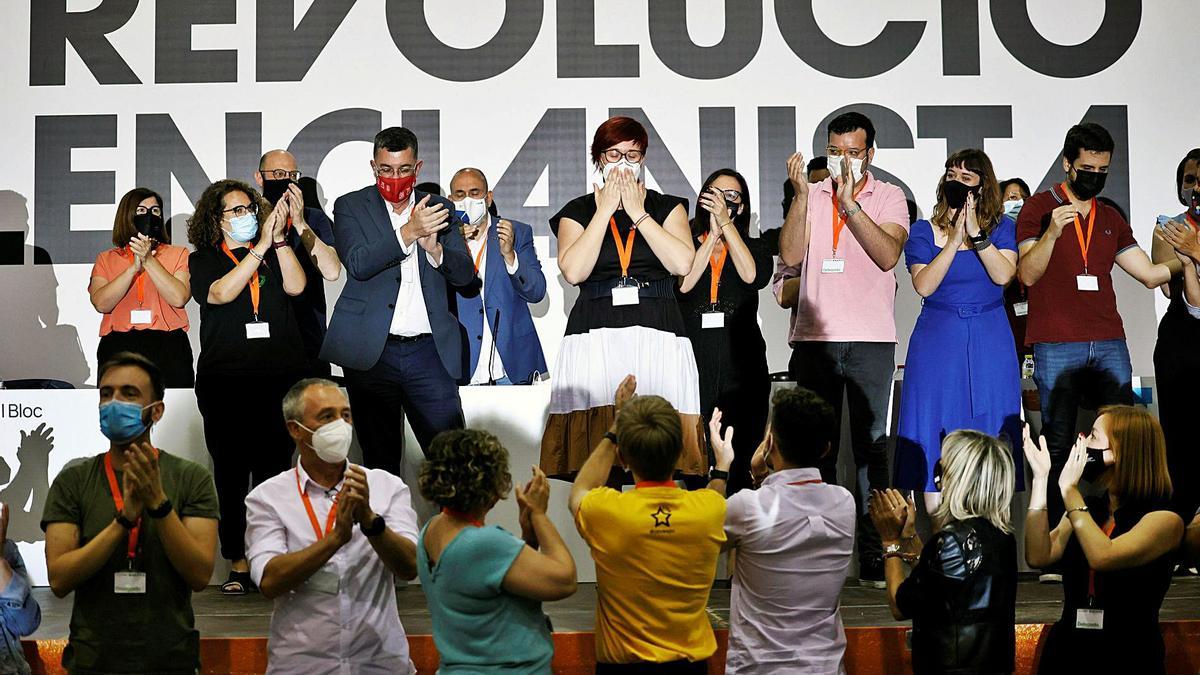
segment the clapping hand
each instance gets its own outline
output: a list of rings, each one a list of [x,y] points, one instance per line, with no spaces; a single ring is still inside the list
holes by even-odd
[[[436,255],[440,253],[441,245],[437,238],[438,234],[450,225],[450,213],[442,203],[438,202],[431,206],[427,206],[431,195],[425,195],[412,209],[410,220],[403,227],[411,241],[415,241],[427,252]]]
[[[635,221],[645,213],[644,203],[646,194],[646,189],[643,183],[636,179],[634,173],[630,170],[621,168],[613,172],[621,175],[618,181],[621,196],[621,207],[631,219]]]
[[[965,234],[969,236],[976,237],[982,232],[978,222],[976,213],[977,203],[974,192],[968,192],[964,206],[965,212]]]
[[[884,545],[895,543],[915,531],[915,504],[910,497],[906,499],[898,490],[891,488],[884,490],[873,490],[869,505],[869,513]]]
[[[1200,261],[1200,244],[1196,230],[1190,226],[1171,220],[1161,227],[1155,229],[1154,236],[1172,247],[1175,251],[1182,264],[1195,264],[1196,261]]]
[[[158,507],[166,498],[162,485],[157,453],[148,442],[132,444],[125,452],[126,463],[124,471],[127,476],[132,476],[137,490],[138,501],[144,506]]]
[[[807,178],[807,166],[803,154],[799,152],[795,152],[787,159],[787,173],[789,182],[791,183],[797,198],[807,198],[809,186]]]
[[[1030,427],[1026,424],[1023,429],[1023,444],[1026,460],[1031,469],[1035,479],[1048,477],[1051,466],[1051,460],[1049,450],[1044,436],[1040,436],[1037,444],[1031,438]]]
[[[288,215],[290,219],[292,226],[296,228],[298,233],[302,233],[307,225],[305,218],[305,207],[303,194],[298,184],[292,183],[282,198],[287,200]]]
[[[855,183],[851,169],[851,161],[848,155],[843,154],[833,158],[836,162],[828,169],[840,177],[837,186],[837,197],[843,211],[849,211],[854,208]]]
[[[732,441],[734,430],[732,426],[726,427],[724,437],[721,436],[721,425],[722,413],[719,408],[714,408],[709,424],[709,438],[714,456],[715,467],[720,470],[727,470],[734,458],[734,452]]]
[[[347,463],[347,468],[344,476],[341,494],[349,498],[352,503],[352,515],[355,522],[359,524],[368,524],[374,520],[375,515],[369,504],[369,486],[366,474],[362,467]]]
[[[501,253],[505,260],[509,265],[513,264],[515,257],[515,238],[512,223],[508,220],[502,219],[497,222],[497,233],[498,241]]]
[[[153,248],[153,240],[144,234],[136,233],[129,241],[128,245],[130,250],[133,255],[133,262],[134,270],[138,271],[142,270],[145,264],[147,257],[150,256]]]
[[[1071,490],[1076,488],[1088,461],[1087,446],[1089,437],[1080,434],[1063,468],[1058,480],[1061,493],[1065,496]]]
[[[614,402],[615,413],[619,414],[622,407],[636,395],[636,377],[631,374],[625,377],[619,385],[615,393]]]
[[[760,483],[767,477],[770,472],[770,468],[768,464],[768,456],[770,453],[770,434],[768,430],[751,458],[750,467],[750,471],[753,479],[756,484]]]
[[[354,512],[358,505],[358,497],[345,491],[337,494],[335,525],[332,535],[339,548],[351,540],[355,523]]]
[[[698,200],[701,208],[709,212],[710,237],[720,238],[724,226],[732,223],[730,213],[722,192],[711,185],[710,188],[701,194]]]
[[[620,169],[615,169],[605,178],[603,186],[593,184],[593,190],[598,212],[611,216],[621,207],[622,188],[620,182],[624,172]]]

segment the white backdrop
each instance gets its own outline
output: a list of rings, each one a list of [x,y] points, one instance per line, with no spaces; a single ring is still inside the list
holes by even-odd
[[[1146,249],[1155,215],[1180,212],[1173,185],[1178,158],[1199,142],[1191,61],[1195,3],[1082,0],[1030,3],[1019,0],[811,2],[813,25],[796,24],[809,2],[740,0],[396,0],[356,3],[351,0],[35,0],[0,3],[0,76],[6,88],[0,111],[0,341],[0,380],[35,376],[93,385],[99,318],[85,294],[92,258],[104,247],[118,197],[138,183],[167,191],[176,243],[184,240],[184,222],[205,182],[227,176],[249,178],[262,150],[291,146],[301,157],[301,170],[319,180],[327,213],[336,197],[371,182],[369,137],[381,126],[404,124],[417,128],[427,169],[420,179],[445,182],[461,166],[481,167],[497,188],[502,214],[532,223],[549,282],[548,298],[533,311],[548,362],[555,359],[572,295],[558,276],[545,217],[587,187],[587,145],[596,126],[617,109],[639,108],[658,135],[649,149],[648,182],[679,194],[694,193],[709,170],[729,164],[746,174],[762,228],[779,226],[783,158],[795,148],[809,156],[823,147],[823,120],[845,106],[865,104],[880,130],[876,164],[908,186],[922,215],[928,210],[944,159],[962,140],[981,137],[1001,177],[1021,176],[1034,186],[1060,178],[1057,158],[1066,129],[1086,117],[1104,120],[1119,142],[1107,193],[1130,210],[1135,233]],[[1117,271],[1117,290],[1137,375],[1150,375],[1156,324],[1165,302]],[[787,368],[786,315],[764,294],[760,314],[773,371]],[[60,451],[75,456],[96,452],[95,416],[80,414],[57,424]],[[920,305],[902,268],[898,272],[899,362]],[[412,27],[426,24],[435,39],[460,51],[421,47]],[[663,14],[681,10],[686,21],[663,27]],[[198,353],[197,308],[191,304],[193,351]],[[1013,38],[1026,8],[1032,31]],[[715,49],[693,58],[685,48],[692,44]],[[916,31],[911,50],[895,35]],[[342,286],[326,285],[331,308]],[[12,459],[13,438],[0,453]]]

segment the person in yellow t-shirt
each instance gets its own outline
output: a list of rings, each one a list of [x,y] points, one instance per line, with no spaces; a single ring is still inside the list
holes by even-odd
[[[723,542],[726,480],[732,458],[732,428],[726,429],[724,442],[713,442],[716,461],[708,488],[690,492],[679,488],[671,479],[684,444],[679,413],[664,399],[655,395],[635,398],[636,380],[631,374],[622,381],[615,395],[616,420],[579,472],[568,502],[579,532],[590,548],[596,569],[598,597],[595,637],[598,675],[613,673],[707,674],[707,659],[717,650],[714,634],[705,610]],[[634,473],[635,489],[623,493],[604,486],[617,459]],[[719,429],[720,413],[714,413],[711,430]]]

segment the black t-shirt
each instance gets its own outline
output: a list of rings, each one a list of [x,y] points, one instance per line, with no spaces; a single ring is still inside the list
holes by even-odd
[[[635,236],[629,271],[629,276],[644,282],[670,277],[671,275],[641,236]],[[594,267],[587,281],[609,281],[621,278],[621,269],[617,246],[610,229],[607,225],[603,242]],[[596,212],[595,196],[586,194],[572,200],[562,207],[549,221],[551,228],[557,238],[559,223],[562,218],[570,218],[586,228]],[[660,225],[664,225],[668,216],[677,205],[682,205],[686,214],[688,200],[647,189],[644,205],[646,212]],[[632,222],[623,210],[618,210],[614,215],[621,239],[621,245],[625,247]]]
[[[307,362],[293,304],[283,288],[278,259],[273,248],[267,251],[264,263],[259,265],[260,293],[259,320],[269,324],[270,338],[247,339],[246,325],[255,319],[248,283],[232,302],[221,305],[209,304],[207,299],[210,286],[235,268],[235,263],[219,248],[204,248],[191,253],[189,260],[192,295],[200,307],[200,351],[196,372],[278,373],[303,370]],[[239,262],[249,254],[249,248],[244,247],[231,250]]]

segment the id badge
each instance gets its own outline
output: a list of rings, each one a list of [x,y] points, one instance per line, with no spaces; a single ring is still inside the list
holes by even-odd
[[[328,566],[320,569],[311,575],[306,583],[307,587],[314,592],[337,595],[340,583],[340,578],[336,571]]]
[[[1018,302],[1013,305],[1014,315],[1018,317],[1025,316],[1028,314],[1028,302]]]
[[[130,323],[133,325],[146,325],[152,323],[152,311],[148,309],[137,309],[130,312]]]
[[[637,286],[617,286],[612,289],[612,306],[619,306],[635,305],[639,304],[639,295]]]
[[[245,324],[247,339],[266,339],[270,337],[269,323],[261,321],[255,321]]]
[[[1104,611],[1101,609],[1082,608],[1077,610],[1076,629],[1097,630],[1102,630],[1104,622]]]
[[[1077,287],[1079,291],[1088,291],[1092,292],[1099,291],[1098,278],[1094,275],[1082,274],[1077,276]]]
[[[702,329],[717,329],[725,327],[725,314],[722,312],[706,312],[702,314]]]
[[[114,594],[146,594],[146,574],[143,572],[133,571],[115,572],[114,579]]]
[[[845,264],[845,259],[835,258],[831,258],[822,260],[821,274],[840,274],[844,272]]]

